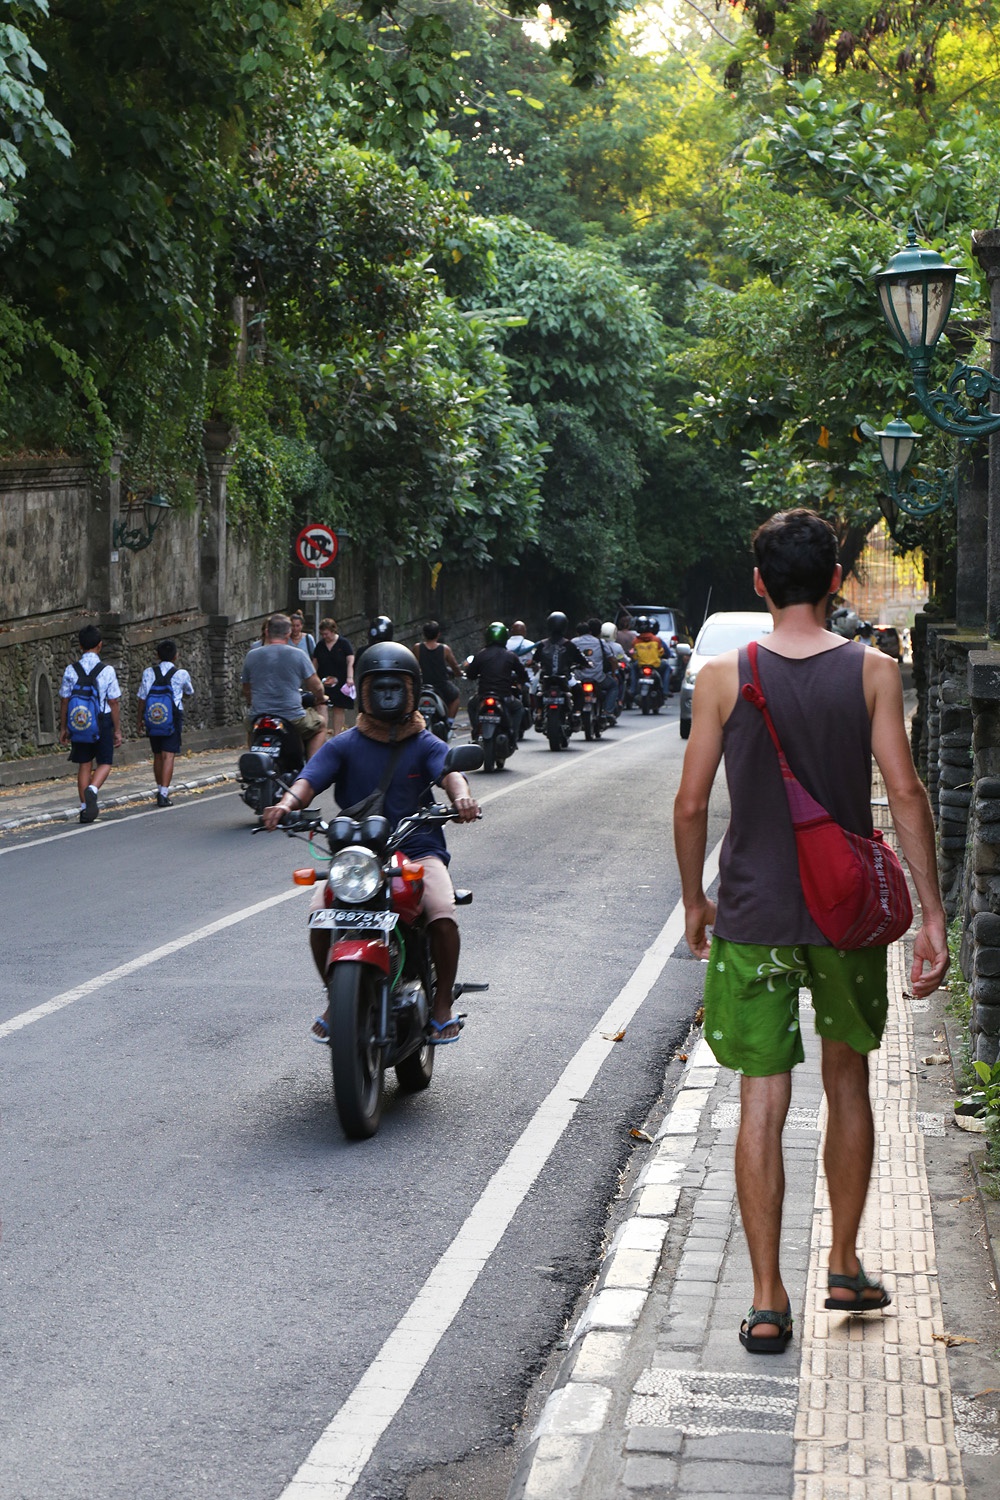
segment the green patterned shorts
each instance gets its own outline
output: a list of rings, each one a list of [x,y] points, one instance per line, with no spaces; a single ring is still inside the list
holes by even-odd
[[[882,946],[850,951],[810,945],[780,946],[741,944],[713,937],[704,994],[704,1035],[720,1064],[749,1076],[767,1076],[786,1072],[804,1059],[799,1020],[799,988],[808,988],[812,994],[816,1032],[823,1038],[843,1042],[862,1055],[879,1047],[887,1016],[886,948]]]

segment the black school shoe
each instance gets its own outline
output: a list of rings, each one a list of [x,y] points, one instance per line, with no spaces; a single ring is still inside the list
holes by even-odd
[[[97,819],[99,812],[97,792],[92,786],[87,786],[84,796],[85,805],[79,815],[80,824],[89,824]]]

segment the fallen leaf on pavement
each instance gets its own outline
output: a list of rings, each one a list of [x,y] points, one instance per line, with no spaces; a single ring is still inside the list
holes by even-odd
[[[649,1134],[642,1130],[635,1128],[631,1128],[629,1133],[631,1137],[644,1142],[653,1144],[653,1139]]]
[[[950,1060],[947,1054],[931,1054],[920,1058],[921,1065],[941,1065],[945,1064]]]
[[[674,1059],[684,1062],[688,1061],[688,1054],[681,1051],[679,1051],[674,1054]]]
[[[694,1020],[694,1024],[699,1025],[703,1024],[704,1018],[704,1006],[699,1006],[695,1013]]]
[[[615,1042],[621,1042],[625,1037],[627,1029],[623,1028],[616,1033],[602,1033],[603,1038]]]
[[[969,1194],[971,1195],[966,1195],[957,1200],[958,1203],[963,1203],[973,1201],[975,1200],[975,1195]]]
[[[951,1347],[968,1344],[978,1344],[978,1340],[974,1338],[957,1335],[946,1332],[939,1334],[934,1334],[933,1338],[944,1343],[947,1347]]]

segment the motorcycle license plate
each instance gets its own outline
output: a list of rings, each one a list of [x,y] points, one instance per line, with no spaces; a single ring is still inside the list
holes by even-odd
[[[309,923],[310,928],[335,928],[350,931],[374,931],[389,932],[395,927],[399,914],[389,911],[348,911],[341,908],[320,908],[310,914]]]
[[[494,713],[485,713],[481,715],[481,722],[497,725],[500,721],[499,716]]]

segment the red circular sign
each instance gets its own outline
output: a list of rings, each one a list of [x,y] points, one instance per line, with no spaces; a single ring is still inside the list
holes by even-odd
[[[303,566],[315,569],[325,568],[335,560],[338,552],[338,539],[334,531],[323,523],[312,523],[303,528],[296,539],[296,554]]]

